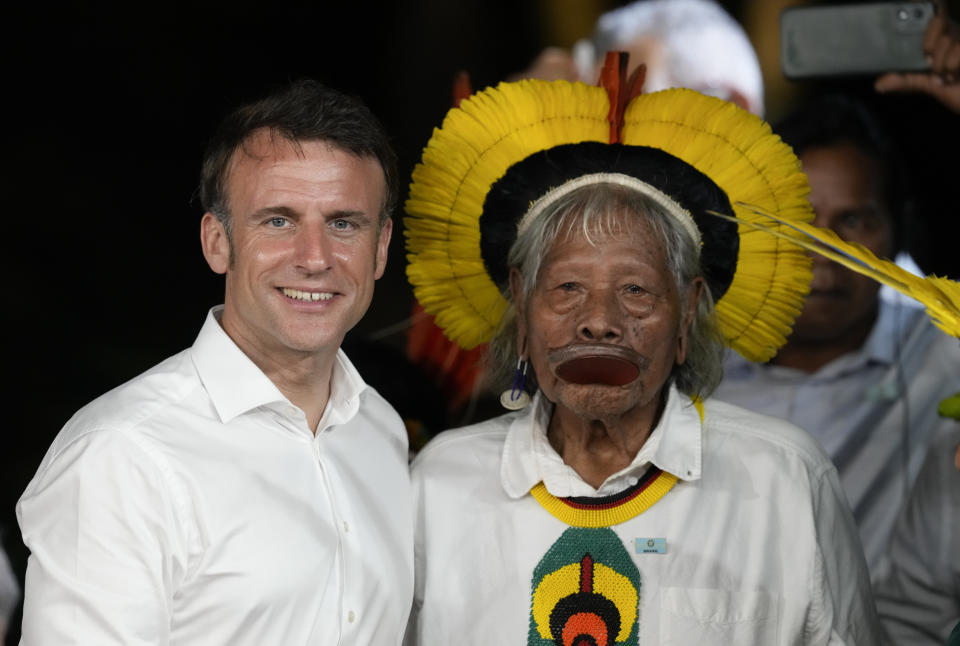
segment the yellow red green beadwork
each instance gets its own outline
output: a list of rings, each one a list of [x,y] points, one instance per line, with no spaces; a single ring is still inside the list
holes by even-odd
[[[592,504],[577,502],[573,499],[556,497],[549,493],[542,482],[531,489],[530,493],[547,512],[570,526],[592,528],[607,527],[624,522],[642,513],[651,507],[671,489],[677,481],[677,476],[652,467],[651,478],[641,484],[646,486],[630,488],[628,495],[624,496],[615,502]]]

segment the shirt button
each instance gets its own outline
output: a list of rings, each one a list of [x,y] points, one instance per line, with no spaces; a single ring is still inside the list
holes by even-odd
[[[634,477],[631,477],[627,479],[630,486],[634,486],[638,483],[638,479]]]
[[[353,623],[356,619],[356,615],[354,611],[350,610],[347,614],[347,619],[349,623]]]
[[[349,533],[350,529],[349,530],[349,525],[347,521],[344,521],[343,524],[343,528],[345,533]]]

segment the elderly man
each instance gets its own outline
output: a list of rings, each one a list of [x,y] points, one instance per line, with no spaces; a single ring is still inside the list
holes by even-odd
[[[412,588],[412,539],[405,431],[395,411],[361,379],[339,347],[346,333],[364,314],[386,262],[395,189],[394,156],[380,124],[359,100],[306,80],[237,110],[225,119],[210,143],[203,163],[201,245],[210,268],[226,277],[224,304],[210,311],[194,345],[83,408],[63,427],[22,497],[17,509],[24,540],[31,552],[26,579],[22,644],[258,644],[395,644],[400,641]]]
[[[483,91],[451,112],[426,148],[407,202],[408,273],[420,300],[465,348],[491,336],[492,361],[514,375],[501,401],[517,411],[468,427],[440,433],[414,461],[417,584],[409,644],[633,645],[642,644],[877,644],[877,625],[863,555],[833,467],[811,437],[792,425],[707,399],[721,375],[721,339],[760,360],[775,350],[798,308],[809,272],[804,255],[769,236],[744,233],[713,213],[749,215],[738,203],[744,199],[798,221],[811,217],[796,159],[758,118],[728,103],[687,90],[671,90],[626,100],[615,82],[602,88],[558,82],[524,81]]]

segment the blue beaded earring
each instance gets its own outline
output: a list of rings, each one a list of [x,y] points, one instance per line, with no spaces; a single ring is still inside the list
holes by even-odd
[[[500,403],[505,409],[512,410],[518,410],[523,408],[529,404],[530,400],[530,395],[524,390],[526,373],[528,365],[527,361],[523,359],[518,359],[518,361],[513,382],[511,389],[503,391],[500,396]]]

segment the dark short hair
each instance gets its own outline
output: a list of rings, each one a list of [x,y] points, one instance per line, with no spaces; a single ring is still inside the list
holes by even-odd
[[[910,179],[894,140],[887,132],[879,115],[862,100],[854,96],[837,93],[827,93],[811,99],[781,121],[773,130],[800,156],[807,149],[818,147],[851,144],[876,162],[882,175],[878,181],[892,224],[894,253],[902,249],[905,241],[904,227],[912,207]]]
[[[362,158],[376,158],[385,177],[385,195],[379,221],[381,226],[390,217],[397,199],[398,188],[396,155],[380,122],[360,99],[324,85],[314,80],[305,79],[296,81],[265,97],[237,108],[223,119],[208,142],[201,167],[200,200],[204,210],[213,213],[230,233],[229,212],[226,193],[226,181],[230,162],[235,152],[243,147],[256,132],[267,131],[291,142],[324,141],[336,148]]]

